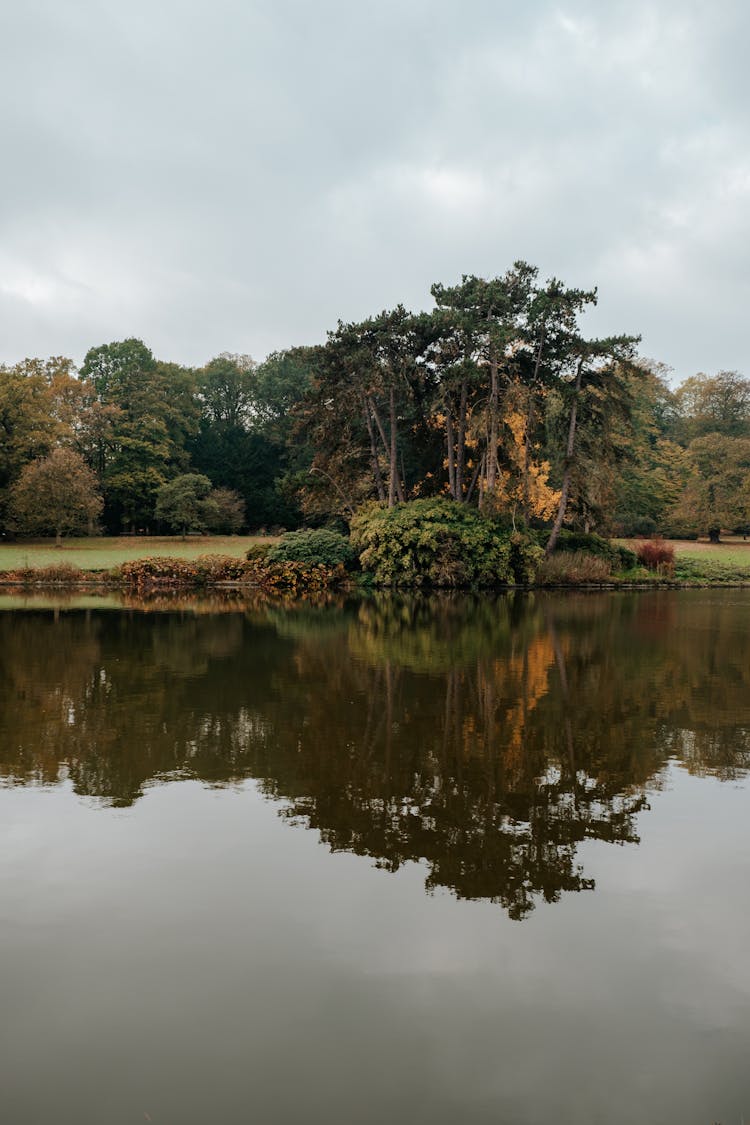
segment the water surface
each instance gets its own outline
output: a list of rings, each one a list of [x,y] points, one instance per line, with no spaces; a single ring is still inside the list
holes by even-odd
[[[750,834],[750,594],[730,590],[644,593],[368,600],[287,609],[220,598],[198,604],[34,603],[0,610],[0,1076],[8,1123],[216,1123],[545,1122],[738,1122],[750,1118],[750,957]]]

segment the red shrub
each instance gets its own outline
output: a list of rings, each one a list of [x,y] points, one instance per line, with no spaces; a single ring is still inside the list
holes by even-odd
[[[674,546],[662,540],[653,540],[636,543],[636,552],[639,562],[649,570],[664,573],[672,573],[674,569],[675,555]]]

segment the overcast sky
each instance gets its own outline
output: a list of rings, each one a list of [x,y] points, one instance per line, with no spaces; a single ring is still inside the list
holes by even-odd
[[[358,319],[400,302],[414,309],[429,308],[431,282],[455,283],[463,273],[498,275],[520,256],[575,286],[599,286],[599,307],[585,322],[590,333],[640,332],[643,354],[671,364],[677,380],[701,370],[738,369],[750,377],[748,250],[750,246],[749,5],[741,0],[559,0],[369,0],[4,0],[0,9],[0,363],[32,355],[67,354],[80,362],[89,346],[136,334],[162,358],[198,365],[224,349],[262,357],[271,350],[321,340],[336,321]]]

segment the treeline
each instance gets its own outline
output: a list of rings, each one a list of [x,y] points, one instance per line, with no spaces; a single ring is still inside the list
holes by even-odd
[[[141,340],[129,339],[89,349],[79,372],[67,358],[28,359],[12,367],[0,367],[0,518],[4,530],[57,531],[51,508],[56,504],[56,484],[62,476],[67,496],[75,500],[63,514],[63,530],[71,530],[94,511],[108,532],[181,530],[187,493],[189,524],[218,531],[236,531],[247,527],[296,526],[302,517],[293,488],[285,488],[284,479],[295,464],[291,409],[307,392],[311,369],[307,349],[292,350],[257,364],[248,356],[220,355],[198,370],[158,360]],[[92,487],[101,499],[97,509],[83,502]]]
[[[275,353],[258,365],[248,357],[224,354],[197,370],[157,360],[143,342],[132,339],[91,348],[78,372],[69,359],[31,360],[0,369],[0,516],[5,530],[60,530],[49,521],[51,485],[42,486],[31,470],[57,449],[74,453],[82,470],[84,486],[102,498],[85,512],[112,533],[123,530],[284,528],[346,520],[369,499],[392,505],[418,497],[447,496],[516,526],[552,526],[552,544],[563,525],[597,533],[692,535],[750,528],[750,382],[734,372],[693,376],[673,391],[662,366],[638,357],[636,335],[588,339],[580,328],[581,315],[596,302],[596,290],[571,289],[555,279],[541,283],[536,268],[519,261],[501,277],[488,280],[467,276],[455,287],[433,285],[434,310],[414,316],[401,306],[358,323],[339,323],[324,345]]]

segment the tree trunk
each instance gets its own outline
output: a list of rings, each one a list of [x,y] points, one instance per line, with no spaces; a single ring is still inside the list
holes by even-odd
[[[467,378],[462,380],[459,410],[455,478],[456,490],[456,499],[461,502],[464,500],[463,491],[463,484],[465,461],[466,413],[467,408],[468,388]]]
[[[55,533],[55,548],[62,548],[62,531],[58,528]]]
[[[546,547],[545,553],[548,557],[554,550],[564,520],[569,494],[572,471],[577,418],[577,409],[581,386],[583,366],[583,357],[581,357],[578,364],[571,412],[561,495],[558,510],[551,534]]]
[[[389,442],[386,434],[385,429],[376,405],[373,399],[368,397],[368,402],[377,426],[378,431],[383,445],[385,457],[389,457]]]
[[[526,421],[523,472],[523,511],[524,519],[528,524],[529,514],[529,485],[531,429],[533,424],[535,397],[542,356],[545,334],[545,324],[543,320],[541,328],[539,343],[535,360],[535,364],[529,391],[529,396]]]
[[[709,541],[712,543],[720,543],[720,528],[710,528],[708,532]]]
[[[499,399],[498,372],[498,363],[493,349],[490,356],[490,374],[491,378],[490,399],[490,420],[487,457],[487,479],[486,486],[487,492],[492,493],[496,485],[497,463],[498,427]]]
[[[389,394],[390,428],[390,446],[389,469],[390,475],[388,504],[389,508],[395,507],[396,497],[397,455],[397,433],[396,424],[395,391],[391,386]]]
[[[453,426],[450,406],[446,404],[446,434],[449,490],[451,495],[454,500],[459,499],[456,486],[456,473],[454,439]]]
[[[468,504],[472,497],[480,473],[481,463],[481,458],[475,467],[469,487],[464,501]]]
[[[365,420],[368,432],[370,444],[371,465],[378,498],[381,502],[385,500],[385,492],[380,469],[377,452],[377,443],[367,398],[361,393],[361,401]]]

